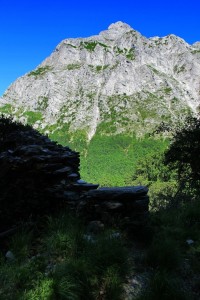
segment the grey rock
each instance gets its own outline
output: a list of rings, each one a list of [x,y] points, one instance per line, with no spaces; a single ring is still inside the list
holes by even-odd
[[[123,204],[118,202],[104,202],[104,204],[106,207],[107,208],[110,210],[118,210],[122,208]]]
[[[199,86],[200,82],[200,42],[190,45],[180,38],[172,34],[164,37],[158,37],[146,38],[126,24],[120,21],[109,26],[108,30],[103,31],[98,35],[86,38],[67,39],[62,41],[56,48],[54,52],[39,65],[37,69],[16,80],[5,92],[0,101],[0,106],[11,104],[13,114],[25,121],[27,120],[26,111],[41,112],[42,117],[33,124],[35,128],[43,129],[53,124],[54,130],[62,128],[63,124],[68,124],[71,134],[79,129],[86,131],[88,140],[92,138],[101,123],[108,124],[113,121],[116,126],[115,133],[134,132],[139,136],[151,130],[165,118],[172,122],[182,117],[188,111],[197,113],[200,102]],[[123,118],[127,118],[127,123],[122,122]],[[47,128],[47,133],[51,130]]]
[[[80,176],[76,173],[72,173],[67,177],[70,178],[78,178]]]
[[[88,197],[95,198],[100,199],[98,200],[104,201],[109,200],[109,202],[119,200],[125,202],[125,201],[129,201],[138,200],[138,196],[139,198],[142,196],[146,195],[148,192],[148,188],[143,186],[129,186],[127,187],[119,187],[107,188],[107,187],[96,189],[98,190],[92,190],[87,193]]]
[[[87,182],[81,179],[80,179],[76,181],[78,182],[76,183],[81,184],[87,184]]]
[[[54,170],[54,174],[60,174],[67,173],[68,174],[71,170],[71,168],[69,167],[64,167],[62,168],[55,171]],[[72,174],[68,176],[68,177],[72,177]],[[76,176],[78,177],[77,173]]]
[[[110,234],[110,238],[113,239],[117,239],[121,238],[121,234],[118,232],[114,232]]]
[[[88,191],[97,189],[99,186],[98,184],[87,183],[83,184],[74,183],[73,186],[74,190],[81,191]]]
[[[84,234],[83,236],[84,240],[85,240],[91,243],[95,243],[95,241],[94,236],[93,236],[89,234]]]
[[[7,251],[5,255],[6,259],[9,259],[7,260],[11,261],[15,260],[15,256],[12,251]]]
[[[190,239],[187,239],[186,242],[188,245],[193,245],[194,244],[194,240]]]

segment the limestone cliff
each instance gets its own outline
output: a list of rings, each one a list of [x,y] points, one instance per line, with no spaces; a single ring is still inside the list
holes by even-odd
[[[43,128],[45,132],[56,130],[64,126],[69,132],[84,131],[89,139],[98,131],[103,134],[126,132],[136,132],[138,136],[150,130],[164,120],[169,122],[189,112],[194,113],[198,111],[200,102],[200,42],[191,45],[187,44],[184,40],[174,35],[170,35],[163,37],[146,38],[126,24],[119,21],[109,26],[108,30],[103,31],[98,35],[86,38],[66,39],[59,44],[51,55],[40,64],[38,68],[16,80],[6,91],[0,101],[1,111],[5,113],[14,113],[17,119],[28,121],[38,128]]]

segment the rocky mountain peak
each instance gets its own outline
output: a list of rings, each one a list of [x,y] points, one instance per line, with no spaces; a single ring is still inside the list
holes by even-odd
[[[200,42],[195,42],[192,46],[195,48],[199,49],[200,51]]]
[[[107,38],[111,40],[115,40],[119,38],[124,35],[124,34],[133,30],[133,28],[127,24],[120,21],[113,23],[109,26],[107,30],[100,32],[100,36],[104,37],[102,38]]]
[[[117,30],[121,31],[119,30],[123,31],[126,30],[130,30],[132,29],[131,26],[128,25],[128,24],[121,22],[123,21],[117,21],[119,22],[112,23],[108,28],[108,30]]]
[[[194,113],[198,111],[200,103],[200,56],[199,43],[192,45],[187,44],[184,40],[174,35],[170,35],[166,37],[145,38],[138,32],[134,30],[127,24],[120,21],[110,25],[108,29],[95,36],[75,39],[71,38],[63,41],[57,46],[55,51],[34,70],[17,80],[8,88],[0,102],[0,112],[14,113],[18,119],[31,121],[36,128],[41,128],[46,132],[58,131],[64,129],[72,137],[74,133],[80,132],[85,134],[89,140],[98,132],[102,134],[112,134],[123,133],[130,134],[134,132],[140,136],[151,130],[164,120],[171,122],[188,113]]]

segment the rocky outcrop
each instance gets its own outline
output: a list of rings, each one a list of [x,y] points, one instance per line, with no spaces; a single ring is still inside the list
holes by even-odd
[[[40,64],[38,68],[18,79],[6,90],[0,101],[1,111],[14,114],[19,120],[31,122],[37,128],[42,129],[46,132],[52,132],[62,130],[63,126],[72,135],[78,131],[84,132],[89,140],[97,131],[103,134],[111,134],[136,132],[137,135],[141,135],[149,131],[162,121],[172,122],[188,112],[194,113],[198,111],[200,100],[200,58],[199,41],[193,45],[187,44],[184,40],[172,34],[161,38],[160,37],[146,38],[126,24],[120,21],[109,26],[108,30],[103,31],[98,35],[86,38],[67,39],[62,41],[51,55]]]

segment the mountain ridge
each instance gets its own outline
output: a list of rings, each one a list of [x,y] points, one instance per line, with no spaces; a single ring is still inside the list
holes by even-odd
[[[107,30],[102,31],[97,35],[86,38],[71,38],[61,41],[51,55],[44,60],[37,68],[16,80],[6,91],[0,101],[0,110],[5,113],[12,113],[18,119],[24,122],[28,121],[32,123],[34,127],[48,133],[64,127],[69,132],[84,131],[87,139],[91,140],[97,131],[102,134],[135,133],[138,137],[153,130],[157,125],[163,121],[171,122],[189,113],[193,114],[198,112],[200,101],[200,41],[190,45],[180,38],[172,34],[162,38],[158,37],[146,38],[125,23],[120,21],[110,25]]]

